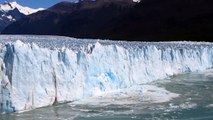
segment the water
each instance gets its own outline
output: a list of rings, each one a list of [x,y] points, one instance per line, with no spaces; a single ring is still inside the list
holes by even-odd
[[[12,114],[0,115],[0,120],[69,120],[73,119],[78,120],[98,120],[103,119],[112,120],[126,120],[133,119],[140,120],[138,119],[151,120],[164,120],[168,119],[195,120],[213,120],[213,76],[211,75],[212,71],[208,71],[203,73],[191,73],[173,76],[173,77],[169,79],[159,80],[158,82],[150,83],[151,86],[155,85],[160,88],[164,88],[169,91],[173,93],[179,94],[179,96],[172,99],[168,101],[160,102],[153,101],[152,97],[159,99],[165,99],[166,95],[171,93],[168,93],[162,90],[158,91],[152,90],[148,90],[151,94],[153,91],[153,95],[149,96],[149,94],[143,95],[143,92],[129,92],[133,94],[123,91],[123,95],[116,94],[115,92],[113,96],[108,95],[95,98],[91,98],[87,100],[89,102],[85,102],[86,100],[78,102],[64,104],[60,104],[55,106],[46,107],[22,113],[16,113]]]

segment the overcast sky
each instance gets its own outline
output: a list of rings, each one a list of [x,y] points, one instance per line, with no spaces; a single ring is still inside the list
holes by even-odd
[[[28,6],[32,8],[42,8],[40,7],[45,8],[47,8],[53,5],[62,1],[68,1],[72,2],[73,1],[77,1],[75,0],[16,0],[16,2],[23,6]],[[2,2],[7,1],[5,0],[0,0],[0,3],[4,3]],[[13,0],[7,0],[8,1],[15,1]]]

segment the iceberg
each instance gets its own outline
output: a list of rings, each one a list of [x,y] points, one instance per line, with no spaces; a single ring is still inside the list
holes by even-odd
[[[133,42],[101,40],[82,39],[78,39],[66,37],[50,36],[9,36],[5,35],[0,37],[0,88],[0,113],[20,112],[59,103],[70,102],[97,95],[114,90],[124,89],[136,85],[145,84],[155,80],[162,79],[170,76],[187,72],[203,71],[209,68],[212,68],[213,62],[213,44],[204,42]]]

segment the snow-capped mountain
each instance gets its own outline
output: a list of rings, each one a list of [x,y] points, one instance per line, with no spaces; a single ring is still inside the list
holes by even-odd
[[[12,23],[22,18],[27,15],[34,13],[38,11],[43,10],[43,8],[35,9],[30,8],[28,7],[24,7],[20,5],[15,1],[11,2],[5,1],[4,3],[0,4],[0,32],[7,26]]]
[[[17,3],[16,1],[10,2],[5,1],[4,3],[0,5],[0,11],[3,12],[7,12],[12,10],[17,9],[23,14],[28,15],[34,13],[38,11],[43,10],[43,8],[34,9],[27,7],[22,6]]]

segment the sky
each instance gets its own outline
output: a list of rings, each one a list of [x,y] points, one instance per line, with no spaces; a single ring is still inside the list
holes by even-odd
[[[16,0],[16,2],[23,6],[27,6],[33,8],[47,8],[55,4],[63,1],[67,1],[72,2],[77,0]],[[5,0],[0,0],[0,3],[3,3]],[[8,1],[15,1],[13,0],[6,0]]]

